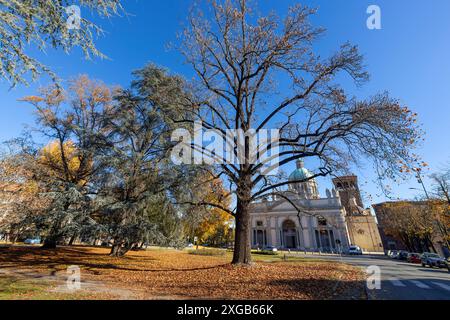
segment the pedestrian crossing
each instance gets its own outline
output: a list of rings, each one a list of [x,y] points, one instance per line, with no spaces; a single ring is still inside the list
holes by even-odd
[[[424,289],[431,289],[431,287],[427,285],[422,282],[416,280],[412,280],[409,282],[411,282],[418,287]]]
[[[407,286],[400,281],[395,279],[392,279],[390,280],[394,286],[399,287],[405,287]]]
[[[448,291],[450,291],[450,286],[442,283],[436,282],[432,282],[433,284],[442,288]]]
[[[417,280],[403,280],[405,279],[400,280],[395,278],[391,278],[390,280],[389,278],[390,283],[396,287],[406,287],[412,285],[421,289],[429,290],[433,289],[434,286],[445,290],[450,292],[450,285],[440,282],[434,281],[425,283],[425,282]]]

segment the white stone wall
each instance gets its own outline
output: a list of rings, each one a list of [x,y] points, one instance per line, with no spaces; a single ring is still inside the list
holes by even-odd
[[[252,245],[256,246],[254,238],[254,230],[265,231],[267,239],[267,246],[273,246],[282,249],[286,247],[285,240],[285,236],[283,233],[283,223],[288,220],[292,221],[295,225],[296,237],[296,248],[291,249],[314,251],[319,251],[321,248],[317,245],[316,230],[322,230],[327,231],[326,237],[330,243],[329,249],[339,250],[335,240],[339,239],[341,242],[340,249],[345,249],[349,247],[348,232],[345,222],[345,218],[342,210],[334,209],[334,210],[310,212],[314,216],[308,215],[301,215],[301,225],[296,211],[277,211],[255,212],[251,213],[252,237]],[[329,224],[325,227],[319,226],[317,216],[323,216]],[[261,226],[257,225],[258,221],[262,222]],[[328,231],[332,231],[333,236]],[[257,247],[261,247],[260,243]]]

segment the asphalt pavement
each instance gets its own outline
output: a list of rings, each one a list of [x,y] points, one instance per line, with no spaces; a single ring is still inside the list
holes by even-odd
[[[380,275],[380,289],[367,289],[368,296],[370,300],[450,300],[450,274],[447,269],[442,269],[423,267],[419,264],[412,264],[402,261],[390,259],[384,256],[322,256],[314,255],[310,257],[332,260],[337,260],[367,269],[374,266],[379,267]],[[373,271],[367,274],[372,275]],[[375,282],[370,282],[374,286]],[[373,268],[369,270],[377,270]]]

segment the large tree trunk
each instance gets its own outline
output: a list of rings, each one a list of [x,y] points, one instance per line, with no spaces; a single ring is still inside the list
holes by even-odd
[[[115,256],[116,258],[119,254],[121,246],[121,244],[113,244],[112,248],[111,249],[110,256]]]
[[[122,257],[131,250],[135,247],[135,245],[134,243],[128,244],[130,243],[126,243],[124,246],[123,243],[117,243],[119,244],[114,244],[111,250],[110,255],[110,256],[117,257]]]
[[[56,249],[57,245],[57,242],[61,240],[62,236],[60,232],[62,225],[63,222],[61,217],[57,217],[52,226],[50,230],[49,234],[44,240],[44,242],[42,248],[45,249]],[[70,206],[70,203],[66,200],[63,211],[67,211]]]
[[[232,264],[245,265],[249,265],[252,263],[251,252],[250,233],[251,229],[249,209],[250,201],[243,201],[238,199],[237,203],[236,220],[235,242],[234,249]]]
[[[68,243],[69,246],[72,246],[78,235],[77,233],[74,233],[71,237]]]
[[[57,239],[54,237],[46,237],[42,246],[43,249],[56,249],[57,245]]]
[[[135,245],[134,243],[127,243],[126,245],[121,248],[121,250],[119,250],[119,256],[121,257],[126,255],[129,251],[134,249]]]

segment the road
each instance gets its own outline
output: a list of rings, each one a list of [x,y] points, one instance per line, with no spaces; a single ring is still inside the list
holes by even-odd
[[[331,260],[336,260],[362,267],[365,269],[370,266],[378,266],[381,271],[381,289],[367,290],[369,299],[374,300],[450,300],[450,274],[447,269],[437,269],[425,268],[420,265],[416,265],[397,260],[393,260],[383,256],[368,256],[356,256],[352,257],[346,256],[341,257],[337,256],[320,256],[320,258]],[[319,258],[319,255],[314,255],[313,258]]]

